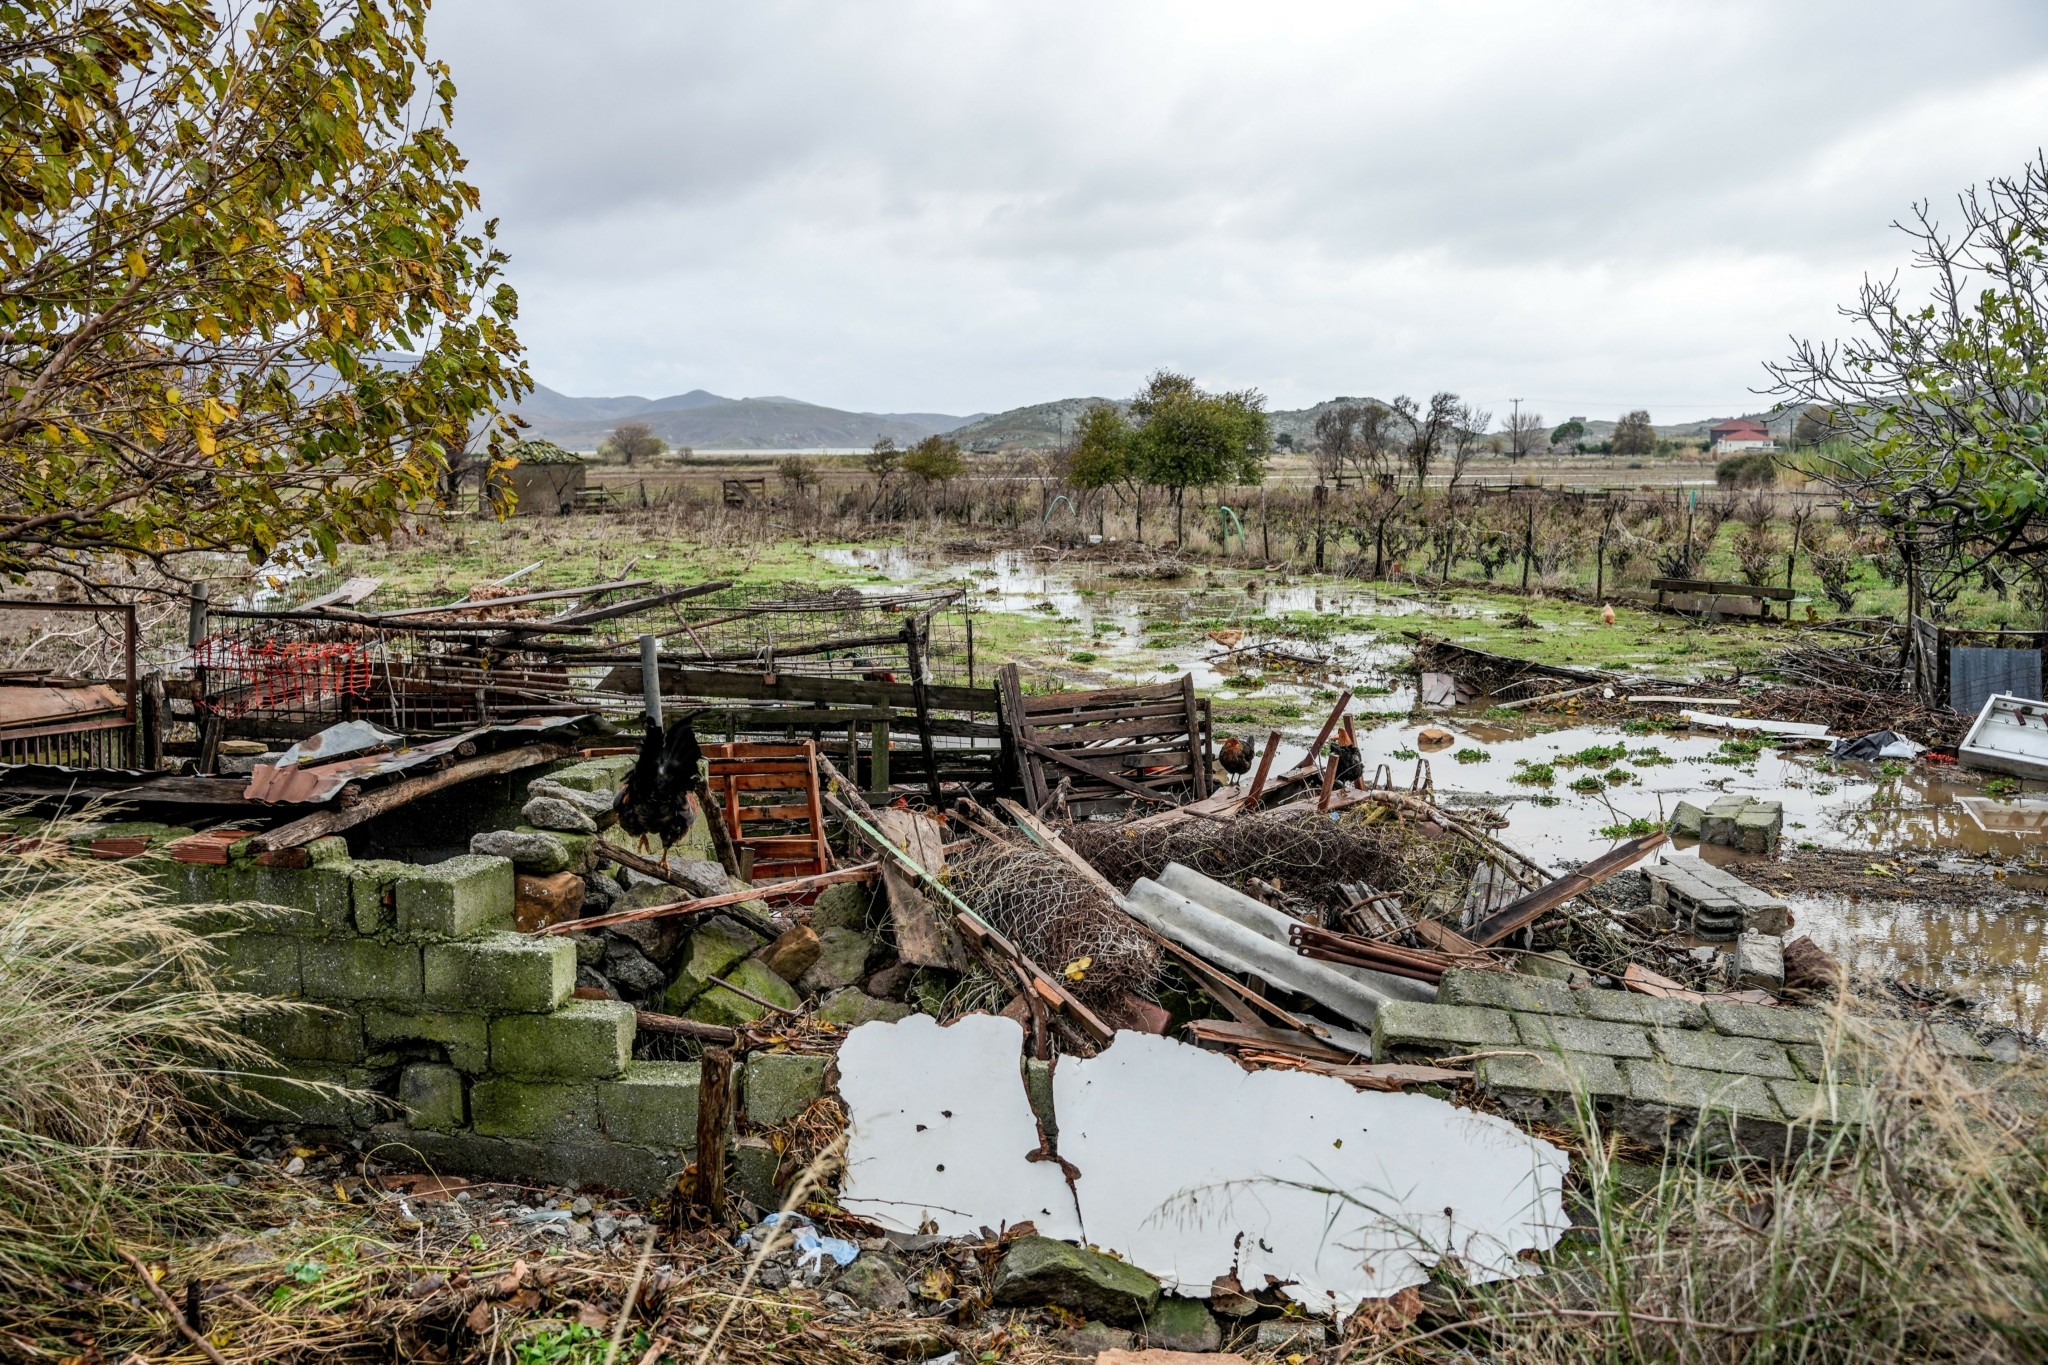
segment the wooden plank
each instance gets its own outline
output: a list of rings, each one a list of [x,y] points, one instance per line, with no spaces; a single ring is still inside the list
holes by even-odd
[[[1173,699],[1181,689],[1178,681],[1110,689],[1099,689],[1084,693],[1047,693],[1035,694],[1027,699],[1027,713],[1035,716],[1040,711],[1055,711],[1071,705],[1106,705],[1133,701],[1146,702]]]
[[[1659,578],[1650,581],[1649,586],[1653,591],[1787,601],[1794,600],[1795,590],[1786,587],[1752,585],[1744,583],[1716,580],[1677,578]]]
[[[1409,927],[1411,933],[1427,947],[1436,951],[1455,956],[1475,956],[1483,951],[1477,944],[1438,921],[1425,918],[1414,921]]]
[[[1210,795],[1208,766],[1202,760],[1200,736],[1203,728],[1191,674],[1183,674],[1182,679],[1187,731],[1187,750],[1194,777],[1193,796],[1198,800]]]
[[[883,704],[902,711],[915,711],[915,692],[909,683],[875,682],[779,673],[767,680],[758,672],[673,667],[666,664],[660,669],[664,695],[670,698],[727,698],[744,700],[812,702],[870,707]],[[1001,709],[996,689],[927,684],[928,705],[937,710],[995,713]],[[603,690],[639,695],[639,666],[634,663],[614,666],[601,684]]]
[[[413,618],[435,614],[458,614],[465,609],[494,609],[543,601],[576,598],[652,585],[653,580],[641,578],[622,580],[576,588],[556,589],[504,597],[471,600],[467,598],[448,604],[403,609],[373,614],[381,621]],[[496,622],[501,627],[509,624],[536,625],[540,622]]]
[[[1359,1054],[1327,1044],[1301,1032],[1233,1021],[1192,1020],[1183,1029],[1198,1043],[1215,1043],[1230,1047],[1251,1046],[1333,1064],[1344,1064],[1354,1061]]]
[[[1023,740],[1029,730],[1029,722],[1024,703],[1017,665],[1008,662],[997,671],[997,684],[1002,700],[1002,720],[1008,734],[1010,743],[1015,746],[1020,785],[1032,810],[1042,810],[1050,799],[1042,764],[1026,750]]]
[[[1172,701],[1149,706],[1121,706],[1097,708],[1078,708],[1049,715],[1034,714],[1027,717],[1033,732],[1041,735],[1084,734],[1099,726],[1118,723],[1150,720],[1156,722],[1151,730],[1136,733],[1171,733],[1175,727],[1185,729],[1188,723],[1184,706],[1178,698]]]
[[[0,793],[40,798],[90,799],[247,807],[252,805],[245,796],[246,779],[169,776],[119,779],[111,774],[97,781],[98,774],[82,773],[59,780],[0,765]]]
[[[903,869],[891,863],[883,865],[881,877],[890,908],[899,957],[914,964],[963,971],[968,965],[965,952],[949,920],[926,898]],[[905,810],[888,809],[876,812],[873,823],[880,832],[934,876],[944,868],[943,832],[935,822]]]
[[[705,1049],[700,1063],[696,1131],[696,1179],[691,1191],[692,1201],[714,1227],[723,1222],[725,1214],[724,1179],[733,1108],[733,1053],[723,1046],[710,1046]]]
[[[368,791],[354,807],[323,810],[254,837],[249,847],[253,854],[295,847],[359,824],[432,793],[481,777],[506,773],[573,755],[573,745],[546,742],[505,750],[456,763],[445,769]]]
[[[1186,738],[1191,732],[1184,708],[1174,707],[1167,713],[1154,720],[1104,721],[1070,728],[1048,727],[1034,720],[1029,727],[1034,738],[1053,747],[1070,747],[1077,744],[1126,739],[1163,738]]]
[[[1465,937],[1480,947],[1489,947],[1566,901],[1623,870],[1666,841],[1666,832],[1659,830],[1630,841],[1578,869],[1508,904],[1468,930]]]
[[[832,885],[875,880],[879,874],[879,865],[871,862],[847,868],[757,885],[711,896],[581,918],[545,927],[537,932],[541,934],[577,933],[645,919],[684,916],[735,905],[754,899],[767,900],[794,899]],[[615,852],[609,845],[600,845],[598,855],[602,860]]]
[[[1047,748],[1027,738],[1023,742],[1024,748],[1037,756],[1096,779],[1118,789],[1148,800],[1164,801],[1170,804],[1177,804],[1169,798],[1125,778],[1096,764],[1085,762],[1068,753]]]

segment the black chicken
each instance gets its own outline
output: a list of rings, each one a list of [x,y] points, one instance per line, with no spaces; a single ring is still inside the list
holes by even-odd
[[[1234,780],[1241,777],[1251,769],[1256,756],[1256,748],[1240,737],[1230,736],[1223,741],[1218,752],[1218,761],[1223,770]]]
[[[622,829],[642,838],[658,834],[665,849],[688,834],[695,815],[689,797],[699,781],[703,754],[694,731],[692,714],[683,714],[669,728],[650,716],[636,762],[621,785],[615,806]]]
[[[1364,778],[1363,758],[1355,742],[1347,742],[1340,738],[1331,741],[1329,748],[1336,760],[1336,779],[1339,784],[1359,784]]]

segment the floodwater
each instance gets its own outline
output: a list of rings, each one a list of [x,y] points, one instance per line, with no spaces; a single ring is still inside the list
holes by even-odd
[[[1785,844],[1871,854],[1888,878],[1930,872],[1983,880],[1983,895],[1907,901],[1772,887],[1792,904],[1796,928],[1850,963],[1980,999],[1991,1017],[2036,1034],[2048,1034],[2048,1002],[2039,983],[2048,953],[2048,879],[2017,870],[2040,851],[2048,830],[1986,833],[1955,798],[1985,795],[1978,775],[1923,764],[1834,761],[1822,746],[1742,752],[1718,734],[1695,731],[1636,733],[1608,724],[1552,728],[1541,716],[1504,722],[1469,706],[1412,718],[1414,693],[1403,629],[1456,621],[1430,605],[1328,580],[1278,580],[1256,573],[1220,571],[1167,582],[1109,577],[1099,563],[1064,564],[1010,552],[949,560],[893,548],[822,551],[837,562],[888,574],[893,585],[953,583],[972,587],[976,610],[1065,619],[1093,639],[1086,667],[1043,661],[1079,688],[1191,674],[1227,718],[1229,700],[1250,696],[1295,703],[1301,718],[1281,723],[1280,771],[1302,758],[1339,687],[1354,690],[1353,712],[1400,713],[1359,732],[1368,773],[1383,763],[1399,787],[1429,781],[1447,805],[1491,808],[1508,822],[1498,835],[1549,868],[1576,864],[1610,849],[1634,818],[1661,824],[1678,800],[1704,804],[1719,793],[1753,794],[1783,801]],[[1327,660],[1306,674],[1272,671],[1249,678],[1212,638],[1159,650],[1147,646],[1148,623],[1220,620],[1288,651]],[[1344,617],[1346,629],[1310,640],[1291,638],[1289,616]],[[1685,848],[1675,856],[1707,856],[1740,875],[1747,857],[1732,850]],[[1218,730],[1258,740],[1261,727],[1224,722]],[[1908,865],[1901,852],[1932,860],[1931,870]],[[1422,734],[1431,728],[1452,737],[1431,745]],[[1492,608],[1459,607],[1466,619]]]

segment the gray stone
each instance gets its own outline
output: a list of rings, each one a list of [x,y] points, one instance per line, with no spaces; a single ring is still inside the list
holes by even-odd
[[[695,999],[685,1013],[686,1017],[702,1022],[743,1028],[757,1021],[769,1012],[751,996],[767,1001],[781,1009],[794,1012],[801,1006],[794,988],[756,959],[750,958],[739,963],[711,982]],[[724,988],[727,982],[748,994]]]
[[[1751,798],[1737,794],[1724,794],[1712,800],[1706,808],[1700,836],[1703,842],[1721,845],[1732,845],[1736,842],[1735,820],[1750,803]]]
[[[1132,1331],[1111,1326],[1105,1323],[1090,1321],[1068,1330],[1060,1336],[1067,1354],[1087,1359],[1095,1359],[1108,1352],[1132,1350],[1136,1343],[1136,1336]]]
[[[621,998],[618,990],[604,973],[594,966],[578,965],[575,983],[576,990],[593,990],[599,992],[604,999],[613,1000]]]
[[[584,875],[585,886],[584,913],[593,915],[610,912],[624,895],[624,889],[617,880],[605,873],[593,871]]]
[[[1053,1100],[1052,1077],[1054,1063],[1050,1060],[1043,1060],[1027,1056],[1022,1059],[1022,1071],[1027,1097],[1041,1131],[1046,1138],[1056,1140],[1058,1135],[1057,1120]]]
[[[755,1052],[748,1057],[744,1070],[744,1104],[748,1120],[758,1127],[772,1127],[798,1115],[823,1093],[823,1077],[832,1059],[826,1056],[768,1052]]]
[[[428,865],[407,867],[394,882],[395,927],[401,935],[432,940],[468,938],[485,932],[510,930],[514,925],[515,869],[508,859],[471,853]]]
[[[353,1065],[364,1061],[366,1051],[362,1018],[355,1011],[314,1006],[280,1006],[273,1011],[246,1018],[241,1030],[246,1037],[279,1058]]]
[[[818,930],[820,956],[800,977],[797,984],[806,993],[816,994],[857,983],[863,976],[866,964],[874,949],[874,937],[858,929],[833,925]]]
[[[671,963],[689,931],[688,922],[671,917],[634,921],[612,926],[603,931],[608,937],[623,940],[631,945],[650,961],[665,966]]]
[[[1679,1066],[1702,1070],[1741,1073],[1768,1078],[1798,1079],[1799,1074],[1782,1046],[1767,1040],[1684,1031],[1663,1031],[1654,1036],[1665,1058]]]
[[[630,942],[620,938],[613,938],[607,942],[603,969],[606,977],[620,992],[639,998],[647,998],[659,994],[667,984],[666,974]]]
[[[747,957],[765,941],[761,937],[728,917],[715,915],[692,932],[683,953],[683,958],[664,1000],[670,1013],[682,1013],[702,992],[710,981]]]
[[[1123,1325],[1138,1325],[1157,1304],[1161,1293],[1159,1282],[1138,1268],[1105,1255],[1040,1236],[1021,1238],[1009,1247],[998,1266],[992,1288],[992,1302],[999,1306],[1056,1306],[1090,1318]]]
[[[1501,1010],[1467,1006],[1395,1000],[1380,1005],[1372,1033],[1375,1062],[1397,1057],[1431,1057],[1467,1052],[1486,1047],[1511,1046],[1517,1041],[1513,1016]]]
[[[563,800],[581,810],[595,821],[611,814],[616,803],[616,790],[605,788],[587,791],[567,786],[543,776],[529,782],[527,788],[529,796],[535,798],[544,797]]]
[[[1589,986],[1591,979],[1590,971],[1572,960],[1561,951],[1554,950],[1547,952],[1527,953],[1520,955],[1515,964],[1515,970],[1524,974],[1577,987]]]
[[[1145,1315],[1143,1325],[1144,1342],[1147,1349],[1188,1352],[1214,1352],[1220,1350],[1222,1338],[1220,1326],[1204,1301],[1163,1294],[1152,1310]]]
[[[864,1251],[861,1256],[838,1273],[830,1286],[863,1308],[875,1312],[907,1310],[910,1305],[904,1265],[898,1258],[884,1251]]]
[[[567,870],[571,864],[569,852],[562,841],[547,833],[524,833],[508,830],[481,832],[471,837],[470,851],[474,854],[507,858],[522,871],[545,875]]]
[[[879,1000],[869,996],[856,987],[847,987],[829,994],[815,1009],[814,1018],[849,1029],[870,1021],[895,1022],[913,1013],[908,1006],[898,1002]]]
[[[1674,807],[1667,825],[1670,834],[1675,838],[1701,838],[1706,813],[1703,808],[1689,801],[1681,800]]]
[[[1733,820],[1733,844],[1743,851],[1756,854],[1775,853],[1781,834],[1783,819],[1782,803],[1775,801],[1751,801]]]
[[[564,936],[573,944],[577,963],[581,966],[595,967],[603,962],[606,950],[606,940],[602,934],[583,933]]]
[[[1944,1055],[1970,1060],[1991,1060],[1991,1054],[1975,1036],[1958,1024],[1946,1020],[1927,1025],[1936,1048]]]
[[[675,888],[687,897],[706,897],[725,894],[742,888],[742,884],[736,884],[717,861],[687,858],[671,853],[665,860],[665,864],[682,885]]]
[[[528,824],[544,830],[557,830],[586,834],[597,834],[598,826],[591,816],[568,800],[557,797],[540,796],[529,800],[521,809],[521,818]]]
[[[1765,1083],[1785,1116],[1792,1122],[1817,1124],[1822,1126],[1869,1123],[1875,1115],[1876,1095],[1870,1088],[1852,1085],[1819,1085],[1805,1081],[1775,1079]]]
[[[863,930],[868,927],[870,905],[873,899],[873,887],[864,883],[843,883],[826,888],[820,893],[811,907],[809,923],[822,934],[827,927]]]
[[[1641,1027],[1578,1017],[1547,1015],[1516,1015],[1515,1023],[1522,1042],[1547,1052],[1573,1052],[1617,1058],[1648,1058],[1654,1055],[1647,1032]]]
[[[1259,1352],[1270,1352],[1277,1356],[1320,1351],[1327,1341],[1327,1330],[1318,1322],[1283,1318],[1259,1323],[1255,1332],[1254,1343]]]

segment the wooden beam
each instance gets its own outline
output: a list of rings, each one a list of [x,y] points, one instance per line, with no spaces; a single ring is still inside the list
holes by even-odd
[[[1465,932],[1465,937],[1478,946],[1489,947],[1566,901],[1623,870],[1666,841],[1666,833],[1660,830],[1628,842],[1578,869],[1510,903]]]
[[[783,899],[836,884],[876,880],[879,864],[871,862],[853,867],[766,883],[717,895],[566,921],[539,929],[539,934],[569,934],[649,919],[688,915],[740,904],[749,900]],[[603,858],[619,852],[613,845],[598,845],[598,857]]]
[[[249,847],[254,854],[298,846],[357,825],[430,794],[478,778],[502,774],[574,755],[574,746],[554,742],[520,746],[456,763],[445,769],[371,790],[353,807],[322,810],[254,837]]]
[[[1180,804],[1171,797],[1133,782],[1118,774],[1081,760],[1073,752],[1055,749],[1026,734],[1020,733],[1018,738],[1021,745],[1028,752],[1142,798],[1170,805]],[[1087,751],[1094,754],[1115,754],[1113,749]]]

